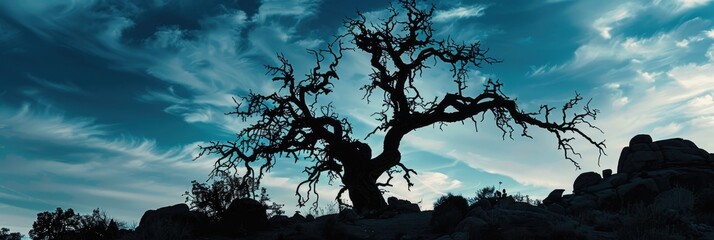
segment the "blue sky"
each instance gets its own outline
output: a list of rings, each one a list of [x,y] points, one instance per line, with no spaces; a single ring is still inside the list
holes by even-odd
[[[342,31],[341,21],[359,9],[370,17],[383,16],[387,1],[363,1],[357,2],[308,0],[216,1],[110,1],[78,0],[74,1],[0,1],[0,217],[0,225],[26,234],[39,211],[71,207],[83,214],[100,207],[111,216],[130,223],[137,222],[145,210],[182,202],[191,180],[205,180],[212,167],[211,157],[192,161],[200,143],[212,140],[229,140],[245,123],[223,113],[233,110],[232,96],[243,96],[250,90],[266,94],[277,89],[265,74],[264,64],[277,64],[276,53],[284,53],[301,75],[313,61],[304,49],[321,47]],[[519,192],[541,198],[555,188],[571,189],[573,179],[584,171],[616,169],[619,152],[636,133],[649,133],[656,139],[679,137],[690,139],[705,149],[713,149],[714,103],[714,4],[709,0],[600,1],[449,1],[438,1],[434,18],[437,37],[469,42],[480,41],[502,63],[471,70],[471,93],[478,94],[481,81],[490,78],[502,80],[506,94],[517,98],[525,110],[536,110],[540,104],[560,105],[577,92],[593,100],[591,106],[602,110],[595,123],[606,133],[591,132],[596,139],[606,139],[607,153],[598,167],[596,149],[581,141],[574,145],[582,152],[581,171],[576,171],[556,148],[555,138],[542,130],[530,129],[534,139],[500,140],[501,134],[487,118],[476,133],[472,125],[454,124],[442,130],[426,127],[407,136],[402,147],[404,163],[420,172],[410,192],[400,177],[386,195],[422,202],[422,208],[429,209],[435,198],[450,191],[470,196],[478,189],[500,183],[512,193]],[[381,106],[364,102],[357,91],[371,71],[365,54],[348,52],[338,68],[341,80],[335,83],[335,92],[323,101],[333,101],[340,114],[354,123],[356,136],[365,136],[378,123],[369,115]],[[301,171],[305,163],[279,162],[264,182],[274,200],[285,204],[289,214],[296,209],[295,185],[305,176]],[[434,67],[417,82],[426,96],[435,96],[454,89],[447,68]],[[334,198],[339,187],[321,186],[323,204]],[[381,141],[379,134],[366,141],[376,146]]]

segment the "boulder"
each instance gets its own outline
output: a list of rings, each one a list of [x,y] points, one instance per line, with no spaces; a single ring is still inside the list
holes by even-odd
[[[602,176],[605,180],[605,178],[608,178],[613,175],[611,174],[613,173],[611,169],[604,169],[602,172]]]
[[[628,175],[625,173],[620,173],[612,175],[612,176],[605,179],[603,179],[602,183],[605,184],[607,184],[613,187],[617,187],[626,183],[627,183],[628,179]]]
[[[138,240],[149,239],[165,240],[174,239],[192,239],[203,234],[209,223],[208,217],[200,213],[190,211],[186,204],[178,204],[171,206],[164,207],[154,210],[148,210],[142,216],[139,224],[136,229],[134,238]]]
[[[293,223],[301,223],[306,222],[306,218],[299,213],[299,211],[296,211],[294,215],[290,218],[290,221]]]
[[[630,139],[629,146],[631,146],[635,144],[647,144],[652,143],[653,140],[652,140],[651,136],[650,136],[646,134],[639,134]]]
[[[399,213],[405,213],[420,212],[420,209],[418,205],[410,202],[411,201],[398,199],[395,197],[389,197],[387,201],[388,203],[388,208],[395,211]]]
[[[613,188],[611,189],[607,189],[594,193],[595,197],[596,195],[597,200],[596,200],[598,208],[606,210],[615,210],[620,208],[621,204],[620,196],[619,195],[617,191]]]
[[[563,194],[565,190],[563,189],[556,189],[552,191],[551,192],[542,202],[546,206],[563,201],[562,194]]]
[[[230,236],[244,236],[253,231],[260,230],[267,226],[267,217],[266,208],[261,203],[256,200],[247,198],[233,200],[224,214],[223,218],[218,222],[218,232],[223,235]]]
[[[629,147],[624,148],[621,154],[618,164],[618,173],[626,172],[627,173],[641,172],[649,170],[654,170],[666,168],[677,167],[707,166],[711,169],[712,163],[712,158],[708,152],[699,148],[691,141],[679,138],[675,138],[657,141],[656,142],[646,141],[652,138],[646,135],[637,135],[631,139]]]
[[[620,197],[623,204],[627,205],[641,202],[647,204],[651,203],[658,194],[659,190],[656,183],[653,179],[649,178],[638,178],[633,179],[628,183],[621,186],[616,189],[617,192]]]
[[[593,172],[587,172],[580,174],[575,180],[573,184],[573,193],[582,192],[585,188],[598,184],[602,179],[600,175],[600,174]]]
[[[628,166],[625,170],[625,166],[630,164],[628,161],[628,157],[630,153],[630,151],[629,147],[624,147],[621,151],[620,155],[618,159],[617,172],[619,174],[626,174],[633,171],[632,167]]]

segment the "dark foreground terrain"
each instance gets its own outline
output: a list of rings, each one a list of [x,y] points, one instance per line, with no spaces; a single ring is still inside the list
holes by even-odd
[[[462,196],[444,196],[436,205],[434,211],[420,211],[418,206],[407,201],[389,198],[389,209],[368,218],[361,217],[349,208],[337,213],[316,218],[297,215],[292,217],[278,216],[268,219],[259,203],[249,199],[236,200],[230,205],[228,217],[217,223],[212,223],[199,213],[191,211],[183,204],[147,211],[136,230],[124,233],[123,239],[714,239],[714,156],[688,140],[674,139],[654,141],[647,135],[639,135],[632,138],[629,145],[622,150],[616,173],[608,169],[601,173],[583,172],[573,183],[573,193],[565,194],[563,189],[556,189],[539,204],[519,202],[511,196],[493,196],[481,198],[469,206]]]

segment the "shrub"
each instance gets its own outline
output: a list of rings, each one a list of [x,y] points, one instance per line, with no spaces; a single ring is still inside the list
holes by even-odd
[[[465,212],[468,208],[468,203],[466,199],[462,196],[458,195],[454,195],[450,193],[446,195],[442,196],[433,204],[435,212],[438,209],[442,208],[444,206],[456,206],[460,209],[463,209]]]
[[[79,234],[81,239],[112,239],[116,238],[120,227],[124,227],[124,223],[118,223],[114,220],[107,217],[105,212],[101,212],[98,208],[94,209],[91,215],[87,215],[79,216]]]
[[[495,186],[488,186],[478,190],[474,198],[469,199],[469,205],[475,208],[475,204],[479,202],[479,200],[488,200],[491,204],[495,204],[503,199],[510,198],[517,202],[524,202],[536,206],[541,204],[541,200],[535,199],[531,199],[529,195],[524,195],[517,193],[514,195],[508,195],[506,189],[496,190]]]
[[[448,232],[453,230],[456,226],[465,216],[469,209],[468,201],[463,197],[459,195],[455,196],[450,193],[440,197],[434,204],[434,210],[430,222],[431,227],[438,232]]]
[[[334,203],[326,205],[328,206],[324,206],[317,208],[312,208],[311,211],[312,212],[314,216],[318,217],[328,215],[334,214],[338,214],[342,209],[338,208],[338,204],[336,202]]]
[[[1,228],[0,231],[0,240],[20,240],[25,236],[17,232],[10,232],[10,229],[6,228]]]
[[[186,196],[185,201],[192,209],[206,214],[212,221],[217,222],[222,218],[232,201],[236,199],[249,198],[254,199],[254,191],[259,188],[251,178],[245,182],[243,178],[236,175],[220,174],[218,179],[209,185],[205,183],[199,183],[195,180],[192,181],[192,187],[191,192],[187,191],[182,195]],[[277,215],[281,215],[285,212],[281,210],[284,205],[272,202],[269,206],[270,199],[265,188],[260,188],[260,195],[257,200],[268,210],[268,218]]]
[[[37,214],[37,219],[33,224],[32,230],[28,233],[32,239],[116,239],[120,227],[124,227],[124,223],[119,223],[107,217],[105,213],[100,211],[99,209],[95,209],[91,215],[77,215],[71,207],[65,211],[58,207],[54,212],[43,212]]]
[[[495,187],[495,186],[490,186],[492,187],[485,187],[481,189],[476,192],[476,197],[474,198],[474,202],[478,202],[478,200],[485,199],[492,199],[496,197],[495,193],[496,192]]]

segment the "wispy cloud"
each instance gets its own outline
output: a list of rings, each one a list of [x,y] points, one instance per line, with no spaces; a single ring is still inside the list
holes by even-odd
[[[593,28],[597,30],[602,38],[607,39],[612,39],[611,31],[622,21],[634,17],[636,13],[642,9],[642,6],[635,3],[629,2],[631,3],[626,3],[619,6],[615,9],[608,12],[604,14],[604,16],[600,17],[593,22]]]
[[[704,6],[710,3],[712,1],[710,0],[674,0],[676,1],[672,1],[677,5],[678,5],[677,11],[681,11],[690,9]]]
[[[304,18],[312,15],[316,13],[316,8],[320,3],[320,1],[312,0],[292,0],[288,1],[274,0],[269,0],[265,1],[262,1],[262,5],[260,6],[258,14],[254,18],[255,21],[264,22],[272,17],[289,16],[295,17],[298,21]]]
[[[70,207],[86,212],[96,207],[109,211],[126,220],[132,221],[145,210],[181,201],[180,193],[188,186],[187,178],[203,179],[213,166],[209,161],[191,161],[196,155],[198,142],[169,148],[159,147],[154,140],[132,138],[128,136],[115,138],[115,134],[105,125],[99,125],[87,118],[67,118],[57,113],[33,110],[30,105],[24,105],[14,113],[8,108],[0,108],[0,118],[6,119],[7,127],[0,131],[0,138],[13,139],[15,146],[28,146],[11,149],[2,155],[3,167],[0,171],[4,189],[16,190],[5,192],[11,196],[23,198],[22,202],[31,202],[35,199],[53,199],[40,201],[42,207],[20,205],[9,197],[0,197],[0,203],[14,207],[26,208],[38,211],[57,207]],[[52,152],[57,145],[63,150],[54,155],[36,156],[35,152]],[[29,181],[21,180],[29,176],[45,176]],[[152,184],[140,183],[147,179],[155,179]],[[119,201],[124,204],[112,204]]]
[[[484,15],[487,6],[483,5],[473,5],[469,6],[462,6],[453,8],[448,10],[444,10],[436,11],[434,15],[433,20],[437,22],[441,22],[450,21],[463,18],[479,17]]]
[[[70,82],[66,83],[58,83],[50,81],[47,80],[39,77],[37,77],[31,74],[27,74],[27,77],[30,79],[34,82],[44,87],[50,88],[56,90],[69,93],[81,93],[82,91],[80,88],[73,83]]]

